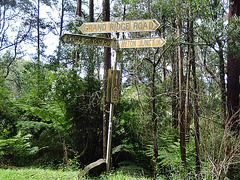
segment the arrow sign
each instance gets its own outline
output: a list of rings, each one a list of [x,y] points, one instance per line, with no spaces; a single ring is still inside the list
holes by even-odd
[[[87,36],[72,34],[64,34],[64,35],[59,39],[65,43],[75,44],[84,45],[103,46],[106,47],[115,48],[116,46],[115,40],[106,38],[96,37]]]
[[[141,20],[123,21],[104,22],[97,22],[89,23],[85,23],[80,26],[80,29],[82,33],[103,33],[122,32],[132,32],[151,31],[155,31],[160,25],[160,23],[155,19],[150,19],[146,20]]]
[[[117,41],[119,42],[119,48],[142,48],[157,47],[161,47],[167,42],[162,38],[149,38],[145,39],[133,39],[125,40],[121,40]]]

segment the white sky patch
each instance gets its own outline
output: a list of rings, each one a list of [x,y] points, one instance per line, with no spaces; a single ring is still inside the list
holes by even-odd
[[[48,55],[54,55],[54,49],[55,51],[57,47],[59,42],[59,36],[54,35],[51,33],[44,37],[44,42],[47,47],[45,51],[45,54]],[[43,5],[40,11],[41,11],[41,18],[44,18],[49,19],[49,14],[54,18],[59,19],[60,17],[59,18],[60,13],[55,9],[51,9],[50,7],[43,7]],[[95,0],[94,3],[94,14],[95,22],[99,16],[102,12],[102,0]],[[82,5],[83,10],[88,13],[89,9],[88,4],[86,5]],[[113,0],[111,2],[111,9],[113,5]],[[74,18],[73,16],[72,18]],[[36,52],[36,49],[35,50]]]

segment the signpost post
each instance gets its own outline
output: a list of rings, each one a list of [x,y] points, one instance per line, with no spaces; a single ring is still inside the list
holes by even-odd
[[[132,39],[124,40],[117,40],[106,38],[86,36],[81,35],[69,34],[64,34],[60,39],[65,43],[84,45],[100,46],[113,48],[115,51],[115,60],[114,64],[113,69],[108,72],[113,73],[108,76],[108,86],[112,86],[108,88],[108,96],[107,98],[110,103],[109,125],[108,130],[107,150],[106,161],[106,171],[109,172],[110,168],[111,149],[112,133],[112,123],[113,115],[114,103],[118,102],[119,98],[120,74],[121,72],[118,70],[116,70],[116,65],[120,60],[122,54],[120,49],[127,48],[143,48],[158,47],[162,47],[166,42],[164,39],[160,38]],[[158,21],[154,19],[147,20],[137,20],[127,21],[105,22],[96,22],[84,23],[80,28],[82,33],[100,33],[123,32],[136,32],[151,31],[155,31],[160,25]]]

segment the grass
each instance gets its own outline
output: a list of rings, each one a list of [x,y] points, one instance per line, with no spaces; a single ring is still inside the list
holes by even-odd
[[[0,180],[77,180],[78,175],[81,171],[70,171],[52,170],[48,169],[30,168],[26,168],[22,169],[0,169]],[[120,171],[118,172],[113,172],[106,175],[103,174],[98,177],[94,178],[87,177],[81,179],[89,180],[93,179],[110,180],[150,180],[150,178],[141,177],[136,175],[134,176],[128,174],[124,174],[124,173]]]
[[[65,171],[65,172],[58,170],[53,170],[47,169],[49,170],[39,169],[35,169],[29,168],[31,169],[0,169],[0,180],[77,180],[77,176],[79,172],[75,171]]]

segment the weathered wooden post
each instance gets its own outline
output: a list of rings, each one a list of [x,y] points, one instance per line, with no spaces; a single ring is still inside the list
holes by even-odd
[[[108,172],[110,171],[111,157],[112,131],[112,124],[114,107],[114,103],[118,102],[119,100],[120,82],[121,74],[120,70],[116,70],[117,62],[119,62],[121,57],[121,53],[118,46],[119,46],[117,42],[116,44],[116,48],[114,48],[114,61],[113,70],[109,70],[109,74],[108,87],[107,101],[110,102],[110,109],[109,120],[108,135],[107,144],[106,163],[106,171]]]

